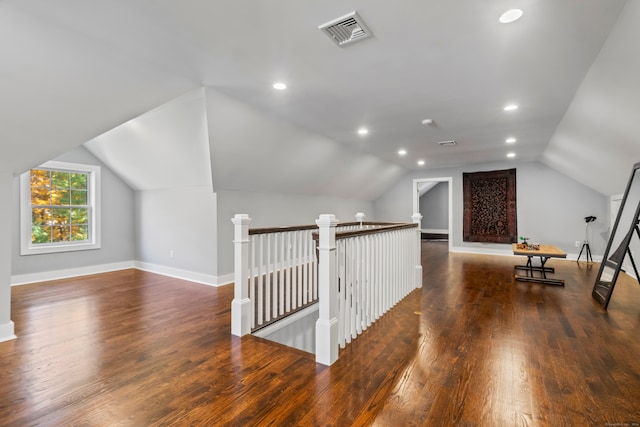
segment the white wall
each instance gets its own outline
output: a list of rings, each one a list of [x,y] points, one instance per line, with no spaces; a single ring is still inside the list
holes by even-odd
[[[577,177],[590,187],[606,195],[612,195],[622,193],[632,167],[640,158],[638,147],[640,135],[640,79],[640,57],[637,46],[640,35],[640,1],[629,0],[625,4],[619,18],[581,84],[543,154],[542,161],[557,170],[565,172],[568,176]]]
[[[231,191],[218,191],[218,216],[219,220],[218,233],[218,275],[233,274],[233,225],[230,219],[236,214],[247,214],[253,219],[249,227],[258,227],[313,224],[320,214],[335,214],[340,221],[347,222],[355,221],[354,215],[358,212],[364,212],[366,216],[365,220],[374,220],[372,203],[368,201],[327,197],[285,194],[279,193]],[[410,215],[404,220],[410,223]]]
[[[434,187],[429,190],[419,198],[419,209],[423,217],[421,221],[421,228],[425,230],[447,230],[449,226],[448,222],[449,216],[448,207],[449,193],[448,182],[438,182]]]
[[[14,338],[14,325],[11,319],[11,291],[10,287],[11,265],[11,239],[0,239],[0,342]],[[12,177],[9,169],[3,166],[0,170],[0,201],[4,207],[11,206],[12,196]],[[12,221],[11,214],[13,209],[0,209],[0,222],[2,231],[5,236],[9,234],[12,227]]]
[[[138,191],[135,196],[136,204],[135,212],[136,224],[136,258],[141,264],[142,268],[187,279],[214,285],[220,284],[217,275],[217,252],[216,245],[217,233],[216,196],[210,187],[188,187],[173,189]]]
[[[12,283],[28,281],[31,276],[35,280],[46,280],[48,277],[36,274],[64,270],[82,269],[91,266],[111,265],[126,262],[132,263],[135,255],[134,230],[134,194],[130,187],[121,180],[96,158],[81,146],[53,159],[64,162],[101,165],[101,248],[96,250],[30,255],[20,255],[19,192],[19,175],[13,178],[13,189],[12,210],[13,214],[11,240],[11,272],[13,276]],[[50,278],[57,278],[54,274]]]
[[[405,174],[405,169],[395,164],[320,135],[295,126],[271,115],[269,111],[262,111],[217,92],[210,88],[206,88],[209,146],[213,187],[215,191],[222,190],[268,192],[343,198],[375,199],[395,180]]]
[[[453,208],[452,241],[453,250],[506,253],[511,251],[510,245],[467,242],[462,241],[463,214],[462,173],[516,168],[518,225],[518,235],[525,235],[534,241],[558,246],[569,254],[577,255],[580,249],[575,247],[575,241],[584,239],[584,216],[593,215],[598,218],[594,225],[591,246],[594,255],[602,255],[606,245],[608,222],[608,200],[605,196],[566,176],[561,174],[539,162],[505,162],[461,168],[437,169],[409,173],[382,196],[374,202],[375,216],[380,221],[400,221],[412,213],[412,184],[414,179],[437,177],[453,177]]]

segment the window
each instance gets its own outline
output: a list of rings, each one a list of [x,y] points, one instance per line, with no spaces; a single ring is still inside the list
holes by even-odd
[[[50,161],[21,175],[21,254],[25,255],[95,249],[100,248],[99,204],[100,176],[100,166],[76,164]]]

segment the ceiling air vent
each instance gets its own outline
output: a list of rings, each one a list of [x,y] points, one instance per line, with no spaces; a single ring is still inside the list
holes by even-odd
[[[317,27],[320,29],[332,39],[337,45],[341,47],[372,36],[372,34],[360,16],[355,11],[326,23]]]
[[[441,146],[452,146],[457,144],[455,140],[451,140],[447,141],[441,141],[437,143]]]

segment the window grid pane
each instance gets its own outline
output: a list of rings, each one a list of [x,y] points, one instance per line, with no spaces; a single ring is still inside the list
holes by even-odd
[[[81,173],[53,170],[37,169],[31,171],[30,178],[31,190],[32,244],[42,244],[87,241],[89,240],[90,212],[88,188],[88,173]]]

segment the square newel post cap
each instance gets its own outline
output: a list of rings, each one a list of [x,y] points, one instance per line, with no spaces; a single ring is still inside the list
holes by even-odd
[[[328,227],[326,226],[334,227],[336,226],[338,221],[335,216],[334,214],[321,214],[317,220],[315,221],[318,226],[321,227],[323,226]]]
[[[245,225],[250,223],[251,222],[251,218],[246,214],[235,214],[235,215],[231,220],[234,225]]]
[[[414,213],[411,218],[412,218],[413,222],[416,223],[420,221],[424,217],[419,213]]]

